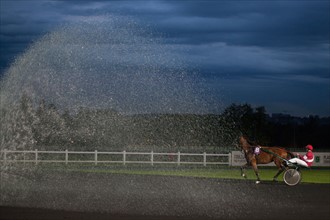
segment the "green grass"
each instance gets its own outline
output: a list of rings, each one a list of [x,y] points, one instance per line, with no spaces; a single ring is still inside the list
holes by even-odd
[[[118,173],[128,174],[151,175],[157,175],[178,176],[193,177],[208,178],[231,179],[242,179],[239,169],[223,169],[219,170],[215,169],[196,169],[194,170],[121,170],[107,171],[105,172]],[[330,170],[303,170],[302,173],[302,182],[309,183],[326,183],[330,184]],[[275,169],[259,169],[260,178],[265,181],[272,181],[274,176],[278,170]],[[254,179],[255,181],[256,177],[253,170],[247,170],[248,179]],[[282,175],[278,177],[279,182],[283,180]]]
[[[321,183],[330,184],[330,170],[328,169],[318,169],[314,168],[316,169],[303,169],[301,170],[302,178],[302,183]],[[270,180],[270,182],[277,171],[276,169],[264,169],[260,168],[259,171],[260,177],[264,180]],[[248,174],[249,179],[254,177],[254,172],[250,170]],[[283,176],[281,174],[278,178],[278,180],[283,180]]]
[[[176,176],[190,177],[207,178],[232,179],[243,179],[240,174],[240,168],[238,167],[217,166],[211,167],[189,166],[161,166],[139,165],[125,165],[127,166],[119,165],[85,165],[74,164],[70,165],[60,165],[56,166],[52,165],[42,165],[41,169],[61,170],[73,172],[88,172],[110,174],[118,174],[141,175],[153,175]],[[311,169],[301,169],[302,177],[302,183],[315,183],[330,184],[330,168],[313,168]],[[273,181],[273,176],[277,173],[277,168],[259,167],[259,172],[261,180],[266,181]],[[252,169],[247,169],[246,172],[248,179],[255,181],[256,177]],[[279,181],[283,181],[282,174],[278,178]]]

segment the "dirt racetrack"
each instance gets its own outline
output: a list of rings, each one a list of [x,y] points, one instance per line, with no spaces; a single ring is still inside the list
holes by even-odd
[[[275,183],[266,182],[256,185],[254,181],[209,179],[200,178],[111,174],[70,172],[64,173],[52,172],[27,180],[21,180],[11,184],[1,181],[0,219],[41,219],[45,220],[56,219],[120,219],[124,220],[139,219],[228,219],[276,219],[280,220],[291,219],[312,219],[319,220],[330,218],[330,184],[300,184],[294,187],[286,186],[283,182]]]

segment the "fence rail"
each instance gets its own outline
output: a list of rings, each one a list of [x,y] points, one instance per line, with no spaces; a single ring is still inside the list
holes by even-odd
[[[210,154],[205,152],[203,153],[186,153],[178,152],[172,153],[144,152],[128,152],[124,151],[116,152],[88,151],[71,151],[67,150],[63,151],[44,151],[36,149],[36,150],[17,151],[11,150],[6,150],[0,151],[0,162],[5,163],[33,163],[37,164],[42,163],[63,163],[67,164],[72,163],[94,163],[95,165],[99,164],[114,163],[126,165],[127,164],[174,164],[178,165],[185,164],[194,164],[206,166],[209,165],[230,165],[231,153],[225,154]]]

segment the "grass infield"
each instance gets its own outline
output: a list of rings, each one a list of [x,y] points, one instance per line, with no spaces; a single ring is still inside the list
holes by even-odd
[[[187,165],[175,166],[165,166],[135,165],[131,164],[127,165],[106,165],[102,164],[98,165],[73,164],[65,165],[61,164],[57,165],[44,164],[38,167],[42,170],[52,170],[74,172],[87,172],[110,174],[147,175],[181,176],[186,177],[208,178],[231,179],[242,179],[239,167],[217,166],[204,167]],[[310,169],[301,168],[302,179],[301,183],[313,183],[330,184],[330,168],[319,168],[315,167]],[[264,181],[271,181],[278,170],[274,167],[259,167],[259,172],[260,178]],[[253,169],[247,169],[246,172],[249,180],[255,180],[256,178]],[[282,175],[280,175],[277,181],[283,181]]]

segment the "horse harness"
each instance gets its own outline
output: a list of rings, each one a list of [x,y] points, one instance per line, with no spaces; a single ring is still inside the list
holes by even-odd
[[[250,147],[252,150],[253,155],[258,156],[261,152],[261,146],[257,145],[258,146],[252,146]],[[252,152],[248,149],[246,149],[244,150],[245,154],[249,154],[247,153]]]
[[[244,150],[244,155],[248,162],[249,163],[251,163],[251,159],[254,157],[256,160],[261,152],[261,148],[258,144],[257,146],[250,146],[249,149],[244,149],[243,152]],[[250,153],[251,157],[250,159],[248,155],[249,155]]]

